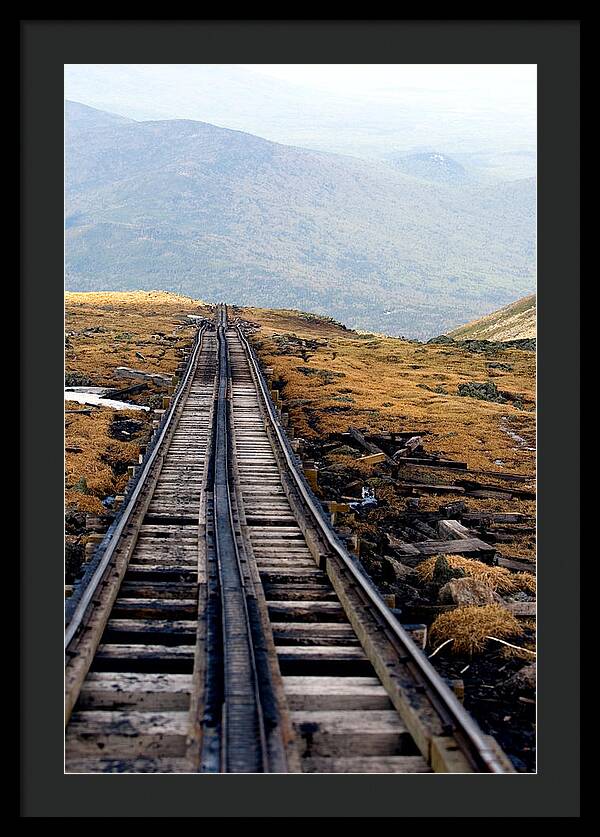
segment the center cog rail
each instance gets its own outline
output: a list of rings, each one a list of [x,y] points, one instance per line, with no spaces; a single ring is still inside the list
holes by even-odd
[[[209,487],[212,491],[212,515],[214,538],[214,559],[209,561],[208,625],[209,646],[205,716],[201,768],[204,772],[286,772],[286,765],[282,745],[277,736],[277,716],[268,663],[264,658],[265,643],[251,577],[246,566],[247,559],[236,536],[233,502],[230,490],[230,403],[228,397],[230,381],[225,309],[220,309],[217,331],[218,347],[218,387],[213,430],[213,448],[209,465]]]

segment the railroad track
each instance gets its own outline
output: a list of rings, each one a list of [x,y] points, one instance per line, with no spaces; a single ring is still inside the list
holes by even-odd
[[[343,773],[514,772],[494,740],[484,735],[378,595],[353,556],[348,553],[304,479],[300,463],[287,441],[252,349],[240,328],[228,322],[225,306],[217,306],[215,322],[201,327],[184,375],[127,496],[122,509],[68,603],[65,645],[66,772],[338,772]]]

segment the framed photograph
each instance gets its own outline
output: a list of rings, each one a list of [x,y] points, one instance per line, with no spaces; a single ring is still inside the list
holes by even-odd
[[[22,120],[23,482],[25,489],[23,544],[23,816],[578,816],[577,733],[578,446],[577,415],[579,236],[579,21],[401,21],[22,21]],[[56,399],[63,375],[63,416]]]

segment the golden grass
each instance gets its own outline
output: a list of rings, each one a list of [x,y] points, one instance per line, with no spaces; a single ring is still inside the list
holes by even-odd
[[[535,576],[528,573],[514,573],[503,567],[491,566],[477,560],[468,558],[458,555],[445,555],[448,563],[452,569],[462,570],[466,576],[474,578],[486,584],[491,589],[500,594],[508,594],[523,590],[530,592],[535,592]],[[434,556],[425,560],[417,566],[416,571],[422,582],[429,582],[433,580],[435,567],[438,556]]]
[[[448,645],[449,653],[470,655],[482,652],[490,641],[487,637],[492,636],[509,642],[522,636],[523,630],[517,619],[500,605],[475,606],[459,607],[436,618],[429,631],[429,641],[432,648],[436,648],[448,640],[453,640]]]
[[[125,366],[151,373],[173,374],[178,362],[176,349],[190,343],[196,330],[193,323],[185,318],[187,314],[202,316],[211,315],[210,309],[199,301],[160,291],[142,292],[119,292],[65,293],[65,371],[87,374],[96,386],[127,387],[128,381],[115,375],[115,367]],[[99,332],[88,331],[94,328],[101,328]]]
[[[264,365],[274,368],[274,382],[280,382],[285,408],[296,436],[311,440],[325,439],[329,434],[345,432],[351,424],[374,432],[394,430],[428,431],[424,439],[425,449],[444,458],[466,460],[470,469],[525,474],[535,478],[535,452],[524,448],[535,446],[535,352],[497,347],[495,354],[472,353],[456,346],[414,343],[401,339],[346,331],[336,323],[294,311],[241,308],[233,312],[261,326],[251,337]],[[502,390],[522,397],[525,409],[458,396],[457,388],[460,383],[492,381]],[[469,511],[518,512],[535,518],[535,501],[468,498]],[[401,478],[440,483],[468,475],[440,469],[405,467],[398,473]],[[525,534],[501,546],[504,555],[522,559],[535,558],[535,538]],[[422,511],[437,510],[441,504],[457,499],[453,494],[424,495],[419,498]],[[405,510],[406,498],[392,487],[378,489],[378,496],[400,511]],[[348,462],[358,477],[367,478],[374,473],[349,458]],[[478,474],[475,478],[482,483],[521,486]],[[489,367],[495,361],[513,367],[509,370]],[[526,443],[515,441],[507,431],[520,435]],[[317,371],[338,373],[341,377],[328,376]],[[318,374],[306,375],[306,369],[312,369]],[[317,343],[302,346],[300,340]],[[433,391],[440,386],[446,393]]]
[[[305,438],[316,438],[335,432],[344,432],[351,423],[382,431],[394,429],[428,430],[427,449],[448,458],[467,459],[470,468],[479,469],[534,473],[536,456],[506,434],[508,428],[532,443],[535,437],[535,353],[515,349],[498,349],[495,355],[472,353],[454,346],[419,344],[397,338],[356,334],[326,320],[306,319],[297,312],[244,308],[235,311],[262,326],[253,339],[264,364],[274,368],[276,377],[284,382],[283,393],[296,434]],[[498,388],[523,398],[525,410],[519,410],[510,403],[499,404],[458,396],[458,384],[473,381],[485,382],[492,379]],[[276,335],[291,335],[296,338],[319,341],[318,347],[283,354]],[[344,377],[308,376],[297,368],[305,367],[337,373]],[[498,361],[512,366],[511,370],[492,369],[487,364]],[[341,396],[352,398],[352,402],[335,401]],[[442,387],[446,392],[435,392],[435,387]],[[297,398],[304,403],[293,404]]]
[[[93,385],[123,388],[137,382],[115,376],[115,367],[126,366],[152,373],[174,374],[179,358],[177,349],[190,344],[196,328],[186,315],[211,316],[211,309],[199,301],[160,291],[140,292],[117,293],[65,293],[65,372],[84,374],[90,378]],[[65,455],[65,505],[86,512],[98,514],[103,511],[101,498],[123,492],[128,480],[126,465],[137,463],[140,442],[145,442],[150,434],[150,417],[148,413],[118,412],[121,417],[130,416],[144,423],[144,428],[134,443],[111,438],[109,431],[115,411],[102,407],[88,415],[65,414],[65,439],[67,448],[81,447],[81,451],[67,451]],[[147,391],[130,399],[139,401],[161,390],[151,387]],[[82,409],[82,405],[65,402],[65,409]],[[126,473],[116,475],[113,467]]]
[[[109,431],[115,411],[103,408],[88,415],[65,415],[67,448],[81,448],[80,451],[65,451],[65,472],[66,506],[92,513],[99,513],[103,510],[101,499],[108,495],[114,495],[123,491],[128,480],[126,465],[137,462],[139,451],[139,444],[132,442],[125,442],[111,438]],[[121,464],[125,473],[117,477],[112,467]],[[125,411],[118,415],[134,415]],[[136,420],[140,414],[135,413]]]

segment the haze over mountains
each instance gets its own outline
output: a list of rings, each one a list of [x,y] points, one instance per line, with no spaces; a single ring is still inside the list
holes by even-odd
[[[526,67],[482,65],[303,65],[300,73],[295,65],[135,64],[65,65],[65,98],[138,120],[189,119],[240,130],[280,143],[382,161],[404,154],[435,152],[451,155],[480,177],[492,180],[535,176],[536,123],[534,74]]]
[[[330,315],[354,327],[421,338],[431,337],[485,314],[533,290],[535,283],[535,179],[483,183],[461,173],[468,167],[444,153],[424,152],[421,159],[365,160],[280,144],[249,134],[191,120],[135,121],[68,101],[66,111],[67,289],[76,290],[166,289],[213,301],[225,299],[234,304],[297,308]]]

